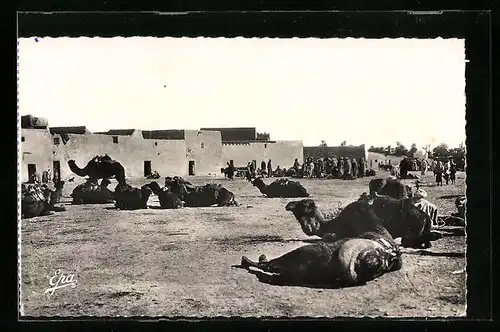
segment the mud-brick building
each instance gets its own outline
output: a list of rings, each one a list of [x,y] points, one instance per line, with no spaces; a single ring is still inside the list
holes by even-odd
[[[340,157],[357,158],[355,159],[363,158],[367,161],[368,153],[367,148],[365,144],[357,146],[328,146],[326,147],[322,146],[304,147],[304,158],[306,159],[311,157],[315,160],[320,158],[335,157]]]
[[[50,129],[54,137],[54,159],[60,162],[62,178],[72,175],[67,162],[73,158],[78,166],[83,167],[94,156],[107,154],[122,164],[125,168],[127,177],[143,177],[157,171],[161,176],[212,175],[220,173],[222,151],[220,133],[216,132],[205,132],[178,130],[168,130],[146,131],[131,129],[113,129],[106,132],[92,133],[82,127],[56,127]]]
[[[48,123],[46,119],[33,117],[29,115],[21,117],[21,126],[18,149],[20,181],[24,182],[29,180],[30,176],[36,173],[41,178],[42,172],[48,170],[52,171],[54,166],[53,161],[53,138],[48,128]]]
[[[262,161],[267,163],[270,159],[274,169],[278,166],[288,168],[293,166],[294,161],[297,157],[299,161],[303,159],[303,145],[302,141],[276,141],[270,140],[269,134],[258,134],[255,127],[242,127],[238,128],[203,128],[200,130],[216,131],[221,133],[222,143],[222,158],[224,166],[228,162],[233,162],[234,166],[239,167],[245,167],[250,162],[254,162],[259,168]]]

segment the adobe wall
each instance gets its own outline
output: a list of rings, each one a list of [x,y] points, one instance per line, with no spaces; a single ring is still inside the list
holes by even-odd
[[[278,141],[274,142],[257,142],[235,143],[224,143],[222,146],[223,164],[233,159],[235,167],[245,167],[249,161],[256,160],[259,169],[262,161],[268,162],[269,159],[271,159],[273,170],[278,166],[282,168],[288,168],[293,166],[295,158],[298,158],[300,162],[303,158],[303,146],[302,141]]]
[[[70,140],[65,144],[61,143],[55,147],[55,160],[61,160],[61,176],[63,179],[74,175],[69,168],[67,162],[73,158],[78,166],[83,168],[90,159],[97,155],[103,155],[107,153],[110,157],[120,162],[125,168],[127,177],[144,177],[144,161],[151,160],[151,171],[157,171],[162,177],[178,175],[185,176],[187,168],[186,147],[184,140],[148,140],[134,136],[118,136],[118,143],[113,143],[113,136],[101,134],[87,134],[83,135],[69,134]]]
[[[36,164],[36,172],[41,180],[42,172],[48,169],[52,172],[53,162],[53,139],[48,129],[22,129],[20,130],[19,159],[20,162],[19,169],[20,182],[25,182],[29,180],[28,171],[28,164]]]
[[[210,175],[215,176],[220,175],[220,168],[224,165],[222,157],[222,142],[221,133],[217,131],[208,131],[186,130],[185,131],[186,157],[188,161],[190,160],[195,161],[195,176],[205,176]],[[184,173],[188,174],[188,165]]]
[[[331,147],[333,146],[323,147],[318,146],[310,147],[304,147],[304,158],[308,158],[311,157],[315,160],[319,158],[331,157],[335,156],[338,157],[361,158],[361,157],[367,160],[368,154],[366,146],[364,144],[359,146],[339,146]]]

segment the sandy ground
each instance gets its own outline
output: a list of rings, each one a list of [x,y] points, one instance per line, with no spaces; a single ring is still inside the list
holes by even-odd
[[[62,202],[68,210],[48,217],[21,220],[21,258],[20,303],[22,316],[193,316],[202,317],[225,316],[309,316],[313,317],[358,316],[410,317],[415,316],[464,316],[466,307],[465,273],[451,273],[465,267],[465,236],[447,236],[435,242],[428,255],[422,255],[417,251],[405,250],[403,270],[387,274],[361,287],[337,289],[273,286],[259,282],[256,276],[230,266],[240,262],[242,254],[256,260],[262,252],[269,258],[273,258],[305,244],[310,237],[303,234],[292,214],[283,208],[292,199],[266,198],[246,180],[215,180],[234,192],[241,207],[186,208],[177,210],[161,210],[156,196],[150,197],[150,209],[135,211],[117,211],[112,209],[112,204],[71,206],[69,196],[73,188],[84,180],[77,178],[66,186]],[[351,181],[334,180],[300,179],[324,212],[333,211],[339,204],[346,205],[367,190],[370,177]],[[439,214],[455,213],[455,196],[465,192],[464,174],[459,172],[456,186],[425,187],[430,200],[440,208]],[[74,274],[77,286],[58,289],[51,295],[45,292],[57,268],[65,275]],[[209,179],[189,178],[195,184],[205,184]],[[139,185],[150,181],[141,179],[130,182]],[[432,173],[423,179],[432,183]],[[379,172],[377,176],[386,176],[386,172]]]

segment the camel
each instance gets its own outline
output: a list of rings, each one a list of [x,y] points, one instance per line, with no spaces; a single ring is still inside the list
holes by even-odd
[[[135,188],[125,183],[119,183],[115,189],[115,208],[122,210],[128,210],[147,209],[147,204],[149,197],[152,193],[151,188],[147,185],[145,185],[140,188]]]
[[[89,178],[86,182],[75,187],[71,195],[72,199],[72,204],[106,204],[114,202],[114,193],[106,187],[111,183],[108,179],[103,179],[99,185],[90,179]]]
[[[373,179],[369,182],[369,186],[370,196],[374,196],[375,192],[381,195],[386,195],[398,199],[408,198],[411,192],[411,188],[402,183],[401,181],[392,177],[386,178],[379,178]]]
[[[180,199],[178,195],[174,193],[167,187],[161,188],[157,182],[154,181],[146,185],[151,189],[154,194],[158,196],[161,208],[166,209],[175,209],[184,207],[184,202]]]
[[[22,184],[21,189],[21,216],[23,219],[51,215],[55,212],[59,212],[66,211],[65,207],[55,205],[60,202],[60,198],[62,195],[62,191],[65,181],[59,181],[55,183],[55,190],[49,189],[46,185],[32,184]]]
[[[326,241],[357,236],[366,232],[374,232],[387,239],[401,237],[401,246],[420,249],[432,247],[431,242],[441,238],[441,234],[431,231],[432,222],[427,214],[423,212],[413,205],[410,199],[397,200],[386,196],[374,197],[371,202],[365,199],[361,199],[347,205],[333,220],[326,220],[321,212],[312,199],[306,199],[290,202],[286,205],[285,209],[292,212],[306,235],[322,237]]]
[[[299,182],[295,181],[291,181],[285,178],[280,179],[276,180],[267,186],[261,178],[255,178],[252,182],[253,186],[257,187],[261,193],[269,198],[282,197],[294,198],[297,197],[309,197],[307,191]]]
[[[210,183],[203,186],[194,186],[181,178],[175,178],[171,180],[166,178],[166,185],[173,193],[177,194],[180,199],[185,202],[185,206],[190,207],[198,207],[221,206],[237,206],[239,205],[235,199],[234,194],[222,186],[216,184]]]
[[[91,160],[87,164],[83,169],[77,166],[74,160],[69,160],[68,165],[73,173],[79,176],[83,177],[88,176],[92,181],[100,179],[109,179],[114,178],[120,183],[125,183],[125,169],[118,161],[112,160],[109,156],[105,155],[106,156],[96,156]]]
[[[278,285],[321,286],[331,286],[344,287],[364,285],[368,282],[377,278],[386,273],[402,269],[402,260],[399,248],[396,244],[375,233],[366,232],[355,238],[344,238],[331,243],[324,242],[300,247],[277,258],[268,261],[265,255],[261,255],[258,262],[254,262],[243,255],[240,266],[250,271],[252,267],[268,273],[256,273],[261,282]]]

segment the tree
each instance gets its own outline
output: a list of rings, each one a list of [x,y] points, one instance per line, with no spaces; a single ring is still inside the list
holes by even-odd
[[[341,144],[341,146],[346,146],[347,142],[345,141],[344,140]]]
[[[417,146],[414,142],[411,146],[410,150],[408,151],[408,155],[409,157],[413,157],[414,155],[417,151]]]
[[[432,154],[434,158],[439,158],[448,157],[450,154],[449,148],[448,148],[447,144],[443,143],[441,143],[432,150]]]
[[[327,147],[328,146],[325,140],[321,140],[321,142],[319,146],[322,147]]]
[[[396,148],[394,150],[394,155],[397,156],[406,156],[408,153],[408,151],[404,145],[399,142],[396,142]]]

